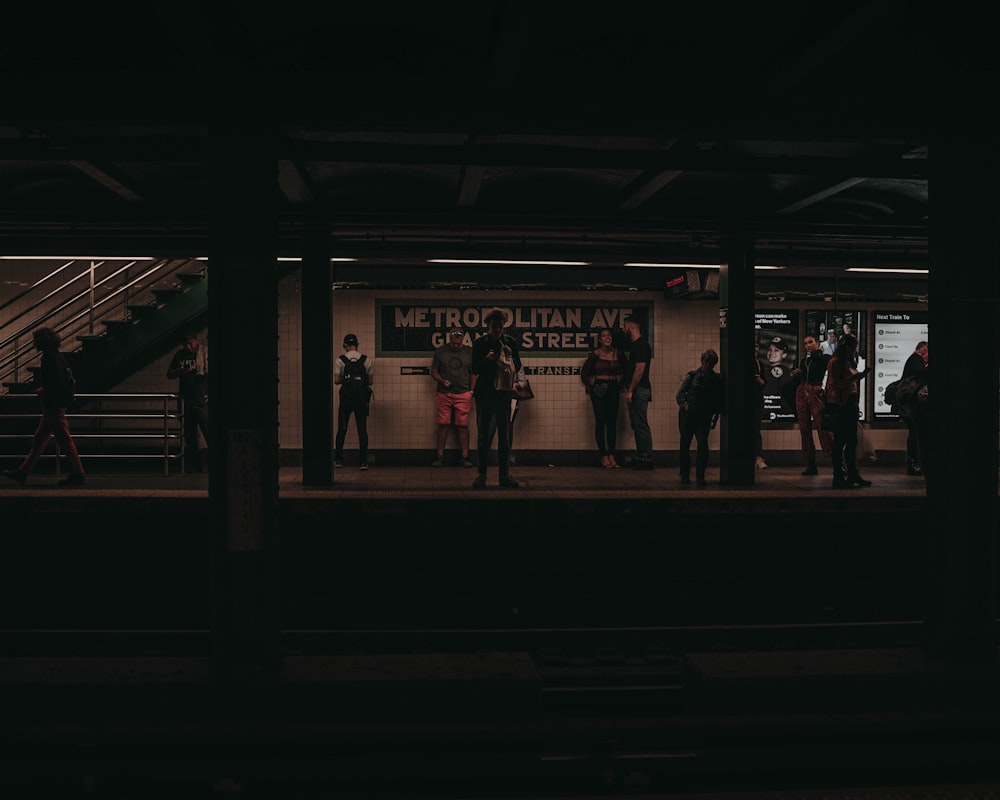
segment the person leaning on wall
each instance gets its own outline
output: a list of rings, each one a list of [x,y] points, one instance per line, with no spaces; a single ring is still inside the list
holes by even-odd
[[[615,346],[613,331],[606,327],[598,332],[598,347],[590,353],[581,368],[580,377],[592,406],[595,422],[595,440],[600,456],[600,463],[605,468],[619,468],[616,458],[617,430],[623,376],[627,365],[627,360],[622,350]]]

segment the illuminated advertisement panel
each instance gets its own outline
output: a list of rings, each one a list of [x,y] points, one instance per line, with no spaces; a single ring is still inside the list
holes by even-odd
[[[755,324],[758,359],[761,365],[761,373],[765,380],[762,419],[772,421],[786,420],[795,421],[795,409],[782,399],[781,388],[793,380],[791,372],[797,364],[799,356],[798,329],[798,311],[757,311],[755,315]]]
[[[871,357],[866,324],[866,312],[855,310],[828,311],[824,310],[808,310],[806,314],[806,322],[804,335],[813,335],[820,344],[821,351],[828,355],[833,355],[838,338],[845,333],[853,334],[858,340],[858,371],[864,371]],[[867,384],[870,382],[867,377],[860,382],[859,409],[859,418],[867,421]]]
[[[928,311],[875,311],[874,316],[874,359],[872,375],[874,380],[874,406],[876,418],[896,418],[884,398],[884,390],[888,384],[901,378],[906,359],[914,352],[919,341],[928,341]]]

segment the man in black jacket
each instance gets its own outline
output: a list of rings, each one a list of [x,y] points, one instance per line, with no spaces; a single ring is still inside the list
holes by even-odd
[[[922,340],[917,344],[913,353],[908,357],[903,369],[902,378],[915,378],[921,383],[925,383],[927,376],[928,354],[928,341]],[[923,470],[920,458],[920,453],[918,441],[918,433],[914,422],[908,414],[899,415],[908,428],[907,445],[907,475],[921,475]]]
[[[494,308],[485,317],[488,333],[474,341],[472,348],[471,382],[476,407],[478,442],[478,473],[472,485],[475,489],[486,487],[488,461],[494,430],[497,436],[497,461],[499,472],[499,485],[503,488],[518,488],[519,484],[509,474],[509,458],[510,440],[509,436],[511,391],[495,387],[498,365],[504,358],[504,347],[508,348],[516,372],[521,371],[521,362],[516,339],[503,333],[507,315],[502,309]]]

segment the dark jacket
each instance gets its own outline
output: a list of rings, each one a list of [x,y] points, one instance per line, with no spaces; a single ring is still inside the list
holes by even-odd
[[[723,413],[725,402],[724,384],[721,374],[715,371],[705,373],[698,369],[687,372],[676,394],[677,405],[682,408],[687,404],[689,413],[707,416]]]

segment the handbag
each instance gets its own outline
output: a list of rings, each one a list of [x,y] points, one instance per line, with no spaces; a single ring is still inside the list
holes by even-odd
[[[534,393],[529,380],[527,376],[521,376],[515,382],[513,392],[514,397],[519,400],[529,400],[534,398]]]
[[[591,387],[591,393],[594,397],[601,398],[605,397],[608,393],[611,385],[609,381],[596,381]]]

